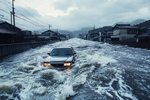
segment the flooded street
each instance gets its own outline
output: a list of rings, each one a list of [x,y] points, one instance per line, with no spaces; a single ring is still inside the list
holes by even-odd
[[[89,41],[75,38],[68,40],[46,45],[44,46],[33,49],[8,57],[1,62],[0,63],[0,100],[150,100],[150,76],[149,78],[150,72],[150,50],[133,48],[125,46],[113,45],[105,43]],[[55,69],[51,69],[51,67],[45,69],[42,65],[42,62],[48,57],[47,53],[49,53],[53,48],[58,47],[62,47],[65,46],[72,46],[76,52],[76,61],[72,66],[70,72],[59,71]]]

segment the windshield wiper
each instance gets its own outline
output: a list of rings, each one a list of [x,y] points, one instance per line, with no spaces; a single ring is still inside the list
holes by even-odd
[[[58,56],[62,54],[52,54],[54,55],[50,55],[53,56]]]
[[[71,54],[63,54],[66,55],[73,55]]]

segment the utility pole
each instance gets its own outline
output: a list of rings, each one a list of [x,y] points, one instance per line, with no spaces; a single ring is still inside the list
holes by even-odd
[[[16,0],[12,0],[12,6],[11,19],[11,25],[12,23],[12,18],[13,20],[13,26],[12,26],[14,33],[16,32],[15,27],[15,15],[14,8],[15,10],[14,5],[14,1]],[[12,42],[14,43],[16,39],[16,35],[14,36],[13,37]]]
[[[15,10],[14,5],[14,1],[16,0],[12,0],[12,13],[13,21],[14,31],[15,33],[15,15],[14,8]]]
[[[12,26],[12,10],[10,13],[11,24]]]
[[[95,31],[95,24],[93,28]]]
[[[52,27],[49,23],[49,31],[51,27]]]

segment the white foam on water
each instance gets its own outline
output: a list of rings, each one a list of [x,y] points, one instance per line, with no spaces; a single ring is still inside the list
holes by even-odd
[[[29,85],[29,84],[25,86],[24,85],[25,89],[23,89],[19,95],[20,95],[21,100],[28,100],[32,94],[31,94],[30,90],[32,86],[33,85]]]
[[[86,79],[88,75],[88,73],[92,72],[92,70],[96,67],[92,66],[91,65],[91,69],[86,72],[84,72],[77,76],[72,75],[72,76],[67,77],[67,78],[63,85],[60,86],[57,91],[55,95],[55,100],[66,100],[67,97],[71,96],[76,94],[76,91],[73,90],[73,87],[76,86],[81,85],[85,83],[87,79]]]
[[[0,77],[4,75],[4,72],[0,72]]]
[[[117,98],[118,96],[119,100],[125,100],[121,97],[126,97],[132,99],[133,100],[137,100],[137,99],[132,93],[132,88],[129,88],[131,87],[127,85],[124,81],[121,75],[121,69],[115,68],[115,67],[111,69],[114,70],[116,73],[114,78],[112,78],[108,86],[104,86],[106,87],[100,85],[93,87],[89,84],[89,86],[91,89],[92,90],[101,95],[106,94],[111,97],[113,97],[112,94],[109,93],[110,91],[114,93]],[[116,82],[117,80],[119,89],[117,90],[115,90],[112,86],[112,85],[115,80]]]
[[[46,69],[48,70],[41,71],[41,75],[52,75],[53,79],[57,80],[61,82],[63,81],[65,77],[62,75],[62,73],[56,70],[50,69]]]
[[[76,94],[77,91],[74,91],[74,86],[76,86],[84,84],[87,80],[87,77],[94,69],[96,67],[91,65],[98,64],[103,68],[99,71],[103,73],[103,69],[107,70],[107,65],[109,63],[118,63],[118,60],[126,60],[126,59],[147,61],[147,63],[150,63],[150,56],[148,56],[150,53],[148,50],[137,49],[133,49],[128,47],[119,46],[115,46],[105,43],[89,41],[75,38],[68,40],[46,45],[44,46],[29,50],[19,54],[13,56],[8,59],[4,60],[4,61],[0,66],[8,68],[0,71],[0,77],[2,77],[6,79],[0,80],[0,87],[4,85],[4,84],[10,86],[10,87],[14,87],[15,83],[14,81],[21,83],[22,87],[21,91],[19,95],[21,99],[22,100],[29,100],[31,96],[33,96],[36,94],[41,95],[45,93],[49,93],[53,92],[56,100],[64,100],[68,97]],[[47,53],[49,53],[53,48],[58,47],[62,47],[64,46],[70,46],[74,47],[74,48],[77,53],[77,58],[73,68],[72,67],[71,71],[66,73],[50,69],[45,69],[42,65],[41,63],[48,57]],[[137,100],[135,96],[133,96],[132,92],[132,88],[126,84],[121,74],[122,69],[118,69],[119,65],[119,63],[117,67],[112,67],[114,66],[108,68],[109,69],[115,72],[116,72],[115,77],[111,79],[111,82],[107,85],[109,86],[104,87],[100,85],[96,85],[95,87],[90,86],[91,90],[101,95],[105,94],[111,97],[114,96],[109,92],[112,91],[115,95],[115,96],[119,98],[120,100],[123,99],[121,96],[127,97],[134,100]],[[42,75],[46,74],[44,75],[51,74],[52,74],[53,79],[62,83],[55,83],[59,86],[55,87],[51,86],[47,87],[42,86],[40,83],[36,83],[35,79],[36,80],[40,79]],[[119,85],[119,90],[117,91],[112,87],[113,81],[117,81]],[[22,72],[17,69],[30,70],[29,72]],[[143,65],[147,67],[147,72],[150,72],[149,67],[148,65]],[[129,62],[132,64],[136,64],[136,62]],[[79,70],[75,73],[73,71],[75,70]],[[121,66],[127,66],[127,64],[125,64]],[[136,69],[140,70],[143,68],[138,68]],[[11,79],[11,77],[15,78],[17,79]],[[150,87],[149,85],[146,87]],[[145,70],[146,72],[146,69],[142,69]],[[38,73],[33,73],[36,72]]]
[[[87,55],[87,57],[86,58],[89,63],[97,63],[103,65],[101,66],[106,66],[106,64],[111,63],[113,63],[118,62],[116,60],[110,57],[102,56],[97,53],[93,54],[95,55]]]
[[[75,94],[75,91],[74,93],[72,85],[63,85],[62,89],[63,87],[63,89],[55,94],[55,100],[66,100],[66,97],[68,97]]]

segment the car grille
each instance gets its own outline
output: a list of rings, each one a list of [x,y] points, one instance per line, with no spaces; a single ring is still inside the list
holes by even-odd
[[[64,64],[50,64],[55,67],[60,67],[60,68],[65,66],[62,65]]]

